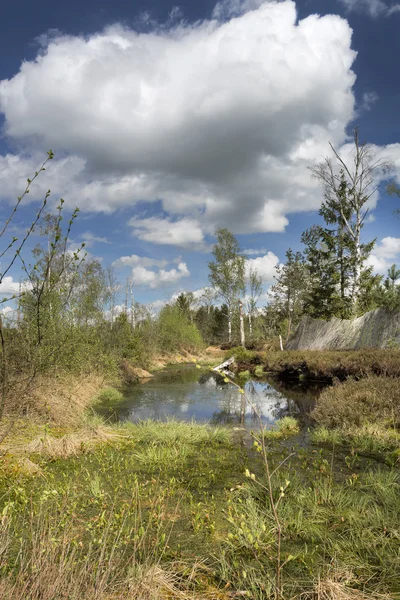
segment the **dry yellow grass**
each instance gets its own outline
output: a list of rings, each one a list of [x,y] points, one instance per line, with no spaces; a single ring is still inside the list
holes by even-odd
[[[23,452],[27,454],[39,454],[54,458],[64,458],[80,454],[81,452],[86,451],[101,443],[114,442],[126,439],[127,435],[103,426],[92,428],[84,428],[76,432],[67,434],[59,438],[48,435],[36,438],[27,444],[19,447],[19,452]]]
[[[299,595],[297,600],[394,600],[394,596],[384,594],[367,592],[367,593],[350,586],[357,583],[356,579],[351,572],[342,571],[332,573],[323,579],[319,579],[316,583],[314,589],[309,592],[305,592]]]
[[[32,396],[32,403],[41,418],[45,416],[52,422],[57,425],[67,425],[69,426],[79,424],[82,414],[90,405],[93,398],[104,385],[105,381],[104,377],[98,374],[90,374],[82,377],[68,376],[45,379],[41,380],[38,385]]]

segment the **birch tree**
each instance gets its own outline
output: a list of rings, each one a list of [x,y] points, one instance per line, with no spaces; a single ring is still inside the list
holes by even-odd
[[[358,129],[354,129],[352,166],[346,162],[332,144],[329,144],[335,158],[325,158],[323,162],[311,169],[313,176],[325,186],[325,202],[327,206],[338,210],[342,228],[351,239],[352,280],[350,293],[353,313],[357,312],[357,305],[360,295],[362,271],[363,263],[372,249],[373,242],[363,247],[361,240],[361,232],[369,211],[368,202],[377,190],[379,186],[378,179],[390,169],[391,164],[382,159],[375,159],[371,146],[360,142]]]
[[[245,289],[245,260],[241,252],[238,242],[235,237],[228,229],[222,228],[218,228],[216,231],[217,242],[214,246],[212,252],[215,261],[208,263],[210,272],[209,277],[210,282],[220,297],[227,304],[228,332],[228,341],[232,342],[232,317],[234,308],[243,294]]]
[[[257,270],[251,267],[249,271],[248,278],[248,293],[247,306],[249,326],[249,333],[251,338],[253,334],[253,317],[255,313],[258,303],[263,292],[263,286],[261,277],[258,274]]]

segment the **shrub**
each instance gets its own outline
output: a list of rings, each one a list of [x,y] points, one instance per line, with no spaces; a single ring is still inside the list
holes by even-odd
[[[289,435],[293,435],[299,433],[299,426],[297,421],[294,417],[286,416],[281,419],[276,421],[273,428],[264,430],[264,437],[271,439],[278,439]]]
[[[299,425],[297,420],[293,417],[289,416],[286,416],[281,419],[277,421],[276,420],[276,425],[279,431],[283,433],[298,433],[299,429]]]
[[[249,380],[251,376],[251,375],[249,370],[245,370],[238,373],[238,378],[239,378],[241,382],[245,382]]]
[[[316,420],[318,424],[327,427],[360,426],[370,423],[386,421],[397,427],[400,423],[400,380],[381,377],[370,377],[359,381],[348,381],[324,390],[317,400],[316,407],[312,413],[312,417]]]
[[[158,320],[158,331],[157,331],[159,343],[161,350],[167,352],[180,351],[178,350],[196,351],[201,349],[203,345],[203,341],[200,333],[196,325],[192,324],[177,306],[171,306],[167,305],[160,313]]]
[[[250,363],[254,360],[257,355],[255,352],[248,350],[242,346],[238,346],[230,349],[226,354],[226,358],[231,358],[233,355],[238,363]]]
[[[372,349],[356,351],[317,351],[313,350],[301,351],[267,352],[262,355],[262,361],[267,371],[296,376],[300,373],[306,373],[309,378],[339,379],[343,380],[349,377],[353,377],[358,379],[374,375],[388,377],[400,377],[400,350]]]
[[[263,367],[260,365],[258,365],[255,367],[254,374],[256,377],[261,377],[265,375],[265,373]]]
[[[111,387],[107,387],[99,392],[95,399],[95,404],[112,404],[117,403],[123,400],[123,394],[115,388]]]

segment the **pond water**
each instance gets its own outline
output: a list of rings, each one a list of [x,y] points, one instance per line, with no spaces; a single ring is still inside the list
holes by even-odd
[[[199,371],[193,364],[170,368],[159,373],[144,383],[133,387],[127,392],[123,401],[117,405],[111,406],[101,405],[95,408],[97,412],[114,422],[128,420],[135,422],[146,419],[165,420],[172,418],[187,421],[193,420],[200,423],[243,425],[253,427],[257,424],[257,420],[251,408],[246,405],[243,395],[234,387],[217,374],[210,371]],[[264,381],[251,380],[246,383],[245,388],[246,394],[262,416],[263,423],[270,425],[285,415],[301,416],[304,420],[313,408],[319,389],[303,390],[299,385],[284,389],[281,384]]]

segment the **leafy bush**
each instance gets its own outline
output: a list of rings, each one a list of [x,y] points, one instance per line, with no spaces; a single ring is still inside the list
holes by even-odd
[[[157,324],[157,334],[159,345],[161,350],[167,352],[175,352],[180,350],[195,351],[200,350],[204,344],[200,333],[196,326],[188,320],[186,316],[182,314],[178,307],[167,305],[161,310]]]
[[[241,382],[245,382],[249,380],[251,376],[250,372],[249,370],[246,370],[239,372],[238,375],[237,375]]]
[[[264,370],[262,366],[263,365],[257,365],[254,370],[254,375],[257,377],[263,377],[265,374]]]
[[[276,425],[279,431],[283,433],[297,433],[299,430],[299,425],[297,420],[293,417],[289,416],[286,416],[281,419],[277,421],[276,420]]]

